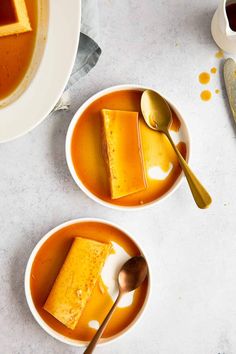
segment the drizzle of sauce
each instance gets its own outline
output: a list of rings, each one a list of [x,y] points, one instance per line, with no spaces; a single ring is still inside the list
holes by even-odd
[[[236,31],[236,3],[233,3],[226,6],[226,12],[228,19],[229,25],[232,31]]]
[[[113,204],[128,206],[134,206],[151,202],[167,192],[175,182],[181,172],[181,169],[174,151],[166,137],[162,134],[148,128],[141,114],[140,109],[140,103],[142,92],[133,90],[122,90],[102,97],[93,102],[83,113],[76,125],[72,136],[71,151],[73,164],[77,174],[87,189],[100,198]],[[102,151],[101,136],[102,129],[100,111],[104,108],[109,109],[128,110],[136,112],[140,112],[140,117],[139,121],[140,131],[144,161],[144,167],[147,179],[148,186],[145,190],[117,199],[110,199],[109,181]],[[170,162],[173,166],[167,177],[163,180],[152,179],[148,174],[149,169],[154,166],[159,166],[164,172],[169,170]],[[179,130],[181,123],[173,111],[173,120],[170,128],[173,134]],[[180,143],[177,145],[184,157],[186,156],[186,147],[184,143]]]
[[[212,74],[216,74],[217,70],[217,68],[216,67],[212,67],[210,71],[211,71]]]
[[[102,242],[115,242],[125,250],[131,257],[141,253],[133,241],[123,232],[111,226],[98,222],[84,222],[82,223],[74,224],[67,226],[53,234],[43,245],[39,250],[32,266],[30,287],[33,301],[36,308],[42,319],[52,328],[59,333],[70,338],[81,340],[91,340],[96,330],[90,326],[90,322],[95,320],[101,323],[113,304],[113,300],[108,291],[106,286],[100,279],[97,283],[89,301],[86,306],[79,320],[78,324],[74,330],[69,329],[44,310],[43,306],[69,250],[75,236],[85,237]],[[133,301],[130,306],[117,308],[102,337],[110,337],[118,333],[127,327],[135,318],[142,307],[146,298],[148,281],[146,280],[134,293]]]
[[[204,85],[209,83],[210,81],[210,74],[206,72],[202,72],[199,76],[199,81],[202,85],[203,83]]]
[[[224,56],[224,52],[221,50],[219,50],[215,55],[216,58],[219,59],[223,58]]]
[[[208,84],[210,81],[211,80],[211,76],[208,72],[203,72],[199,74],[198,78],[200,83],[204,85]],[[209,90],[203,90],[200,94],[200,98],[204,101],[208,101],[211,99],[212,95],[211,91]],[[223,58],[224,54],[222,50],[219,50],[215,55],[215,57],[219,59]],[[210,72],[211,74],[215,74],[217,73],[217,69],[216,67],[212,67],[210,70]],[[215,94],[219,94],[221,90],[217,89],[216,89],[214,90]],[[236,75],[236,70],[234,73],[235,77]]]
[[[210,91],[209,90],[205,90],[201,92],[200,96],[203,101],[209,101],[211,99],[212,95]]]

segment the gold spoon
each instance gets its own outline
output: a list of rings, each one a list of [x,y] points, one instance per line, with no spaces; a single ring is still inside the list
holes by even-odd
[[[147,276],[148,270],[147,264],[145,258],[142,256],[137,256],[131,258],[124,264],[119,272],[117,281],[118,279],[119,292],[117,298],[109,312],[101,325],[93,338],[87,348],[84,352],[84,354],[88,354],[92,353],[99,339],[105,330],[106,326],[112,315],[123,295],[134,290],[140,286],[143,282]]]
[[[199,208],[203,209],[208,207],[211,203],[212,200],[209,194],[191,170],[190,168],[175,145],[172,139],[168,130],[172,121],[172,115],[171,110],[169,106],[163,97],[156,92],[149,90],[145,90],[142,95],[141,100],[141,108],[144,119],[147,124],[151,129],[164,133],[168,139],[177,155],[180,164],[184,172],[192,193],[194,199]]]

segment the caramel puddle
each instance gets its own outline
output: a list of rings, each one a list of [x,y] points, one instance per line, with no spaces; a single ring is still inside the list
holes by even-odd
[[[210,81],[210,74],[206,72],[203,72],[199,74],[199,82],[202,84],[208,84]]]
[[[212,95],[210,91],[209,90],[205,90],[201,92],[200,96],[203,101],[209,101],[211,99]]]
[[[224,52],[221,50],[219,50],[215,55],[216,58],[219,59],[223,58],[224,56]]]
[[[217,68],[216,67],[212,67],[210,71],[211,71],[212,74],[216,74],[217,70]]]

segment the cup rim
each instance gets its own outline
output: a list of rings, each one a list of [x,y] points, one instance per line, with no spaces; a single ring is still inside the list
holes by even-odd
[[[141,253],[145,258],[147,262],[148,266],[148,283],[146,296],[142,306],[138,312],[136,316],[130,324],[121,331],[114,335],[110,337],[101,339],[97,346],[103,346],[113,342],[125,335],[133,329],[138,322],[142,316],[147,307],[150,298],[151,288],[151,274],[150,265],[148,259],[143,251],[143,247],[135,240],[133,236],[123,228],[112,222],[101,218],[94,218],[88,217],[86,218],[80,218],[74,219],[64,222],[47,232],[37,243],[33,249],[27,262],[24,278],[24,287],[26,300],[32,315],[40,327],[48,334],[52,337],[63,343],[76,347],[83,347],[87,345],[89,341],[76,340],[63,335],[52,328],[47,324],[39,314],[34,304],[33,299],[31,294],[30,283],[30,279],[32,266],[36,256],[38,252],[44,243],[56,232],[69,225],[87,222],[98,222],[107,225],[111,226],[124,233],[138,248]]]
[[[72,160],[71,151],[71,143],[75,127],[85,109],[92,103],[97,99],[107,94],[119,91],[128,90],[134,90],[143,91],[147,89],[152,90],[156,90],[150,87],[140,85],[132,84],[123,84],[109,87],[98,92],[93,95],[83,103],[75,113],[71,121],[67,131],[65,145],[65,149],[67,165],[70,172],[75,182],[80,189],[91,199],[103,206],[108,207],[112,209],[119,210],[129,210],[134,211],[146,209],[158,204],[163,201],[174,193],[179,187],[183,179],[184,173],[182,171],[174,183],[167,192],[162,195],[158,198],[148,203],[132,206],[126,206],[114,204],[107,201],[105,201],[97,196],[88,189],[77,174]],[[189,131],[185,121],[179,111],[173,103],[164,95],[163,96],[171,107],[175,112],[180,120],[182,125],[184,129],[184,134],[186,138],[185,142],[187,146],[187,150],[186,161],[189,162],[190,150],[190,140]]]

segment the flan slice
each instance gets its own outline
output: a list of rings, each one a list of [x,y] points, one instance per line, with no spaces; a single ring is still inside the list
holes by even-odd
[[[107,257],[111,251],[112,245],[80,237],[75,238],[63,265],[57,277],[46,301],[44,307],[44,309],[67,327],[71,329],[75,328],[84,309],[92,293]]]
[[[32,30],[26,7],[25,0],[0,0],[0,37],[5,36],[27,32]]]
[[[109,175],[111,198],[115,199],[126,196],[133,193],[138,192],[146,188],[146,181],[143,163],[138,117],[138,112],[125,111],[102,109],[103,129],[103,147],[105,159]]]

